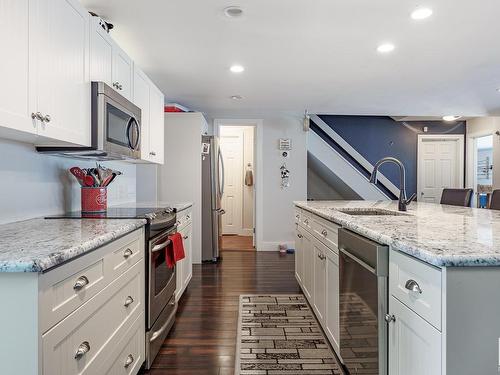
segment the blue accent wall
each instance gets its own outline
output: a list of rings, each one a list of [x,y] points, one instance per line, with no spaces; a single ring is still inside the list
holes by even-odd
[[[318,115],[322,120],[336,132],[358,152],[373,165],[380,159],[386,156],[394,156],[403,162],[406,168],[407,188],[408,196],[415,192],[417,187],[417,134],[424,134],[423,128],[427,126],[428,130],[425,134],[465,134],[466,129],[464,121],[449,123],[438,121],[410,121],[398,122],[387,116],[355,116],[333,115]],[[392,183],[399,187],[399,170],[395,165],[386,164],[379,169]]]

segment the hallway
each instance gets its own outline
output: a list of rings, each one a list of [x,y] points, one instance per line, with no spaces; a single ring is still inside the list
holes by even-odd
[[[180,302],[175,324],[148,374],[153,375],[234,375],[234,356],[236,340],[238,312],[238,298],[240,294],[265,293],[302,293],[294,277],[294,255],[281,256],[276,252],[241,252],[231,251],[222,253],[223,261],[218,265],[207,264],[203,265],[194,265],[192,280]]]

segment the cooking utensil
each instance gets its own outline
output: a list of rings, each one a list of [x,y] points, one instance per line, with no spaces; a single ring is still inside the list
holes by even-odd
[[[78,167],[72,167],[71,169],[70,167],[70,172],[76,177],[81,186],[92,186],[94,182],[93,178],[91,178],[91,176],[86,175],[84,171]]]

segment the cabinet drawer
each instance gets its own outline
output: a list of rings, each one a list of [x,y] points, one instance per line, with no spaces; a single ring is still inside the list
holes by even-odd
[[[301,220],[301,211],[303,211],[299,208],[296,208],[295,211],[294,217],[294,221],[296,224],[300,224]]]
[[[144,361],[145,351],[145,323],[144,316],[142,313],[127,331],[125,335],[114,349],[108,358],[102,362],[102,366],[98,369],[97,374],[116,375],[123,375],[136,374]]]
[[[390,293],[399,300],[439,330],[441,330],[442,292],[442,283],[440,270],[394,250],[390,252],[390,266],[389,275]]]
[[[313,221],[311,213],[305,210],[301,210],[300,221],[300,225],[306,229],[310,231],[312,227],[312,221]]]
[[[336,252],[337,252],[338,242],[338,230],[339,226],[326,220],[319,217],[315,216],[312,222],[312,229],[314,236],[324,243],[330,248]]]
[[[117,342],[130,325],[143,313],[144,309],[143,297],[144,293],[144,263],[142,259],[124,274],[73,313],[42,336],[43,364],[43,375],[84,374],[96,374],[96,369],[116,346]],[[77,355],[79,348],[85,354]]]
[[[138,261],[144,257],[144,249],[143,239],[140,235],[132,238],[128,237],[121,238],[115,242],[117,249],[106,256],[105,261],[107,264],[106,268],[109,272],[110,281],[114,279],[125,272]]]
[[[178,232],[180,230],[191,223],[192,223],[192,214],[191,207],[187,209],[182,211],[177,215],[177,228]]]

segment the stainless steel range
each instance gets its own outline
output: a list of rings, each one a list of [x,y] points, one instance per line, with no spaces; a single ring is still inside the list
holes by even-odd
[[[47,219],[68,218],[82,219],[84,218],[119,219],[142,218],[148,220],[145,229],[145,241],[146,257],[145,261],[146,309],[146,368],[149,369],[161,346],[174,323],[177,306],[175,298],[176,280],[176,268],[167,268],[165,249],[170,243],[169,236],[177,231],[176,220],[176,211],[171,208],[135,208],[118,207],[109,209],[103,214],[86,214],[78,211],[56,216],[47,217]]]

